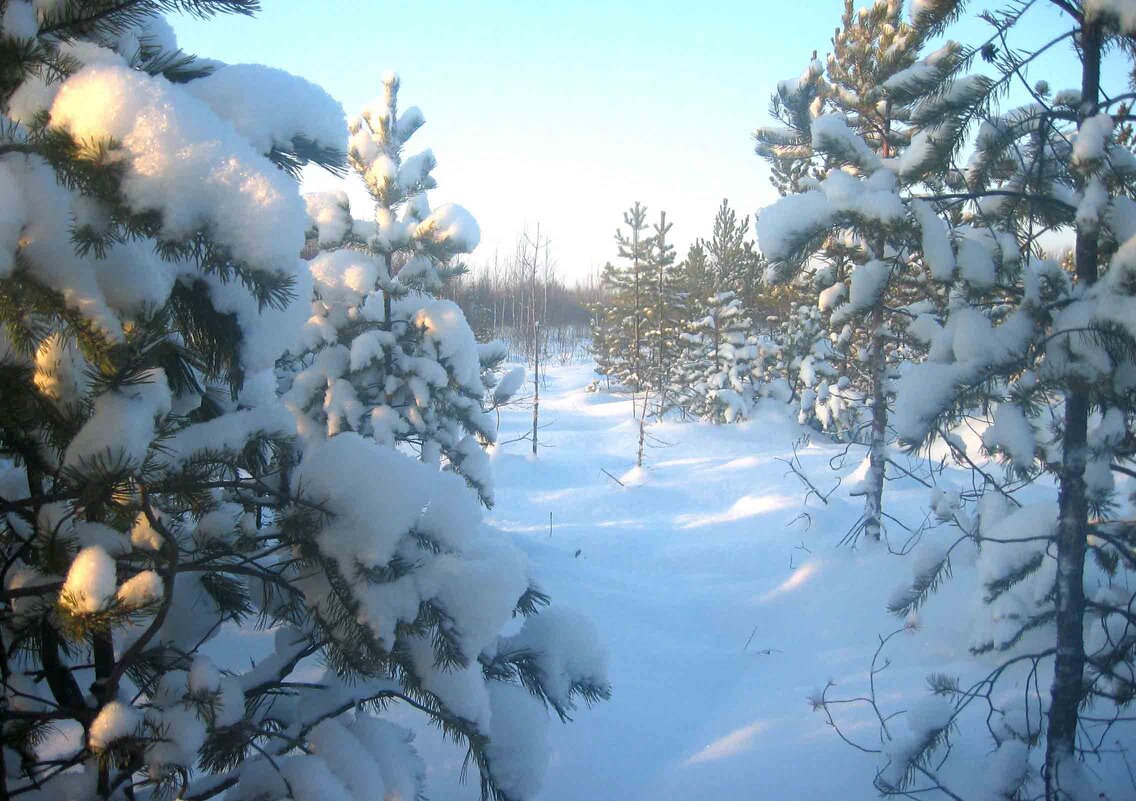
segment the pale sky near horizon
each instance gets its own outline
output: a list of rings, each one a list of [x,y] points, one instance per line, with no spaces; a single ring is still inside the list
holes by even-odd
[[[483,243],[470,259],[473,264],[511,253],[519,233],[540,223],[562,275],[571,283],[616,257],[613,236],[625,209],[638,199],[648,207],[651,221],[666,209],[680,258],[694,238],[709,235],[714,213],[723,198],[749,218],[775,197],[762,161],[753,153],[751,131],[767,121],[768,101],[778,80],[798,76],[815,48],[824,56],[843,9],[841,0],[661,2],[652,4],[587,0],[565,3],[506,0],[458,1],[266,0],[255,19],[223,16],[207,22],[172,19],[184,50],[231,63],[252,62],[278,67],[316,82],[342,103],[349,117],[381,92],[381,75],[390,68],[401,74],[400,106],[420,106],[427,122],[407,147],[410,154],[429,146],[438,160],[432,206],[451,201],[467,208],[480,222]],[[1055,15],[1039,9],[1025,32],[1042,43]],[[371,217],[370,201],[360,184],[350,190],[355,217]],[[305,178],[306,191],[334,188],[337,182],[323,174]],[[976,38],[983,30],[974,22],[960,29]]]

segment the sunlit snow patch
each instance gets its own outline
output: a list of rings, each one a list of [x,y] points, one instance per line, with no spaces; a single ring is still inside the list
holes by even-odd
[[[685,514],[677,516],[674,521],[677,526],[686,529],[701,527],[740,520],[784,509],[795,503],[799,503],[799,499],[781,495],[762,494],[764,495],[746,495],[735,502],[728,510],[719,513],[703,514]]]
[[[756,735],[767,729],[768,725],[765,721],[758,720],[748,725],[737,729],[707,745],[704,749],[687,760],[685,764],[690,765],[715,761],[733,756],[752,749],[753,745],[752,741]]]
[[[766,603],[780,596],[788,593],[802,586],[807,582],[819,571],[820,563],[815,561],[803,564],[794,570],[790,577],[776,587],[758,596],[755,600],[759,603]]]

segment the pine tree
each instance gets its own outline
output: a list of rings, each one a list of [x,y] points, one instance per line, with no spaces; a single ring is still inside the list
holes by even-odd
[[[590,340],[589,350],[596,364],[595,372],[604,378],[609,384],[612,377],[618,374],[621,353],[618,348],[618,317],[611,305],[617,281],[616,268],[611,262],[606,262],[600,276],[600,299],[588,307],[590,318]]]
[[[667,222],[666,213],[662,212],[650,240],[646,277],[647,281],[645,315],[648,327],[645,333],[645,342],[650,361],[647,373],[646,387],[655,394],[655,414],[659,418],[670,409],[674,402],[671,389],[678,352],[682,310],[674,264],[675,260],[674,247],[667,240],[667,236],[674,224]]]
[[[627,233],[620,229],[615,232],[619,258],[627,263],[623,266],[606,263],[601,275],[602,301],[593,307],[592,349],[597,361],[597,371],[633,394],[649,387],[653,366],[648,333],[653,330],[650,311],[657,304],[652,299],[658,288],[659,270],[655,268],[653,260],[654,238],[647,234],[646,207],[636,202],[624,215]]]
[[[759,358],[761,349],[740,297],[757,261],[751,245],[745,239],[749,219],[740,220],[724,199],[715,217],[710,240],[701,240],[692,247],[685,264],[683,277],[687,307],[693,312],[681,337],[685,344],[678,372],[678,382],[686,410],[695,416],[715,422],[730,422],[746,418],[757,392],[751,372],[751,362]]]
[[[700,340],[689,335],[696,321],[705,317],[705,288],[710,277],[704,244],[701,240],[696,240],[689,248],[686,257],[677,266],[678,301],[681,312],[678,316],[679,329],[677,354],[672,374],[672,385],[668,394],[674,399],[683,417],[691,413],[691,406],[696,397],[691,389],[705,368]]]
[[[864,513],[855,530],[877,540],[883,532],[883,493],[888,462],[889,410],[893,403],[895,368],[911,352],[902,335],[912,311],[907,306],[918,301],[928,271],[910,247],[899,193],[918,180],[925,141],[913,143],[904,121],[921,95],[913,90],[911,78],[944,72],[958,55],[951,44],[920,62],[916,59],[931,29],[918,29],[904,21],[899,0],[880,0],[856,13],[848,0],[823,77],[814,63],[793,86],[783,84],[773,106],[784,110],[785,128],[758,130],[758,152],[777,165],[795,159],[806,162],[792,170],[799,190],[764,212],[758,226],[762,250],[769,261],[768,276],[773,281],[789,280],[811,264],[820,307],[829,313],[829,335],[815,342],[804,366],[818,383],[801,394],[803,419],[815,413],[820,423],[868,445],[867,473],[857,492],[865,497]],[[799,224],[782,216],[809,213],[812,198],[821,198],[832,211],[824,225]],[[809,176],[819,168],[828,170],[822,181]],[[793,235],[783,237],[786,222]]]
[[[430,150],[405,158],[402,151],[425,119],[416,106],[398,113],[399,77],[391,73],[384,77],[384,97],[351,123],[350,162],[375,201],[374,226],[354,224],[345,196],[308,196],[311,230],[321,250],[311,263],[316,292],[308,328],[309,348],[297,356],[286,400],[313,422],[303,432],[316,440],[350,429],[390,446],[409,445],[427,462],[461,474],[488,507],[494,498],[485,446],[497,438],[492,408],[510,398],[494,390],[500,377],[494,372],[506,355],[504,347],[478,345],[462,311],[454,302],[438,298],[446,282],[465,271],[455,258],[476,248],[481,232],[466,210],[450,203],[431,212],[425,193],[436,185],[431,173],[436,162]]]
[[[754,398],[754,386],[750,371],[751,349],[748,339],[752,324],[743,314],[740,303],[730,289],[707,294],[702,304],[708,313],[702,318],[694,322],[682,337],[689,346],[682,374],[682,382],[687,392],[686,407],[692,415],[717,423],[738,421],[747,417]]]
[[[888,88],[893,98],[910,98],[911,145],[898,166],[903,176],[922,185],[904,199],[909,221],[921,235],[921,259],[947,295],[946,304],[931,303],[910,322],[909,333],[927,343],[926,360],[907,369],[898,385],[894,424],[901,440],[913,449],[939,439],[974,476],[972,491],[936,488],[910,586],[893,596],[889,609],[904,619],[920,608],[951,573],[952,559],[976,558],[987,619],[978,621],[971,647],[982,676],[974,683],[939,674],[929,677],[935,710],[925,708],[907,741],[887,736],[875,787],[885,795],[935,794],[959,798],[955,777],[973,786],[973,763],[952,767],[951,746],[957,729],[970,724],[993,740],[988,795],[1061,801],[1099,796],[1085,761],[1092,756],[1096,775],[1113,755],[1102,744],[1135,696],[1136,637],[1132,633],[1133,525],[1120,512],[1114,475],[1133,475],[1136,354],[1136,301],[1132,234],[1136,229],[1136,170],[1111,111],[1121,117],[1124,89],[1104,86],[1100,56],[1136,33],[1136,27],[1111,7],[1054,3],[1067,22],[1063,34],[1040,46],[1030,40],[1025,4],[987,15],[993,33],[979,46],[958,49],[946,68],[910,70]],[[1077,88],[1050,95],[1047,82],[1025,83],[1025,71],[1041,51],[1072,41],[1081,67]],[[985,417],[982,446],[1006,468],[977,461],[954,434],[955,427]],[[958,13],[957,3],[920,3],[914,23],[924,31],[939,30]],[[1033,102],[1003,112],[997,103],[1011,84],[1030,86]],[[1055,231],[1072,236],[1074,249],[1063,259],[1046,252],[1043,236]],[[979,58],[995,65],[994,77],[973,68]],[[875,712],[892,719],[872,689]],[[1030,759],[1033,748],[1044,748],[1044,759]]]
[[[1056,3],[1068,21],[1062,40],[1075,38],[1081,71],[1077,88],[1053,95],[1039,83],[1031,103],[1001,113],[993,106],[1005,84],[1020,80],[1036,49],[997,49],[1009,37],[1023,36],[1020,8],[991,17],[994,33],[964,64],[980,56],[995,63],[997,76],[952,74],[941,90],[917,107],[913,122],[936,135],[935,154],[952,168],[936,201],[949,204],[955,264],[950,305],[937,323],[929,324],[931,357],[900,382],[898,432],[913,445],[945,431],[974,408],[994,408],[991,424],[983,434],[983,445],[1008,466],[1005,480],[986,472],[976,515],[955,514],[965,533],[981,543],[990,616],[1012,621],[971,645],[976,652],[992,652],[1008,665],[1024,658],[1034,669],[1053,670],[1053,681],[1043,716],[1012,734],[1030,745],[1045,737],[1045,759],[1040,781],[1023,769],[1020,787],[1044,785],[1044,797],[1053,801],[1085,794],[1090,781],[1079,761],[1085,753],[1099,753],[1094,722],[1136,698],[1136,640],[1131,633],[1133,526],[1119,518],[1114,474],[1131,475],[1135,397],[1130,376],[1136,366],[1136,341],[1132,246],[1136,172],[1110,113],[1121,114],[1121,89],[1104,86],[1101,55],[1136,32],[1131,22],[1107,10]],[[1070,232],[1075,244],[1066,262],[1046,254],[1039,236],[1053,230]],[[1020,497],[1017,490],[1047,474],[1057,485],[1056,503]],[[1041,656],[1022,657],[1021,639],[1041,629],[1050,643]],[[977,121],[973,151],[963,168],[954,167],[953,156],[962,150]],[[1086,588],[1100,585],[1110,589],[1091,593]],[[922,572],[935,576],[942,564]]]
[[[0,466],[2,574],[0,674],[3,690],[0,796],[87,799],[154,797],[256,799],[298,796],[301,789],[341,798],[416,797],[425,772],[406,731],[377,715],[390,704],[405,703],[468,748],[487,797],[516,800],[534,795],[541,773],[539,738],[542,701],[565,718],[576,702],[608,696],[602,662],[587,625],[565,614],[535,614],[548,599],[534,586],[521,553],[482,527],[480,506],[461,481],[348,431],[318,442],[297,435],[296,418],[277,395],[277,358],[303,350],[312,278],[303,259],[305,213],[292,176],[307,163],[342,169],[343,111],[321,89],[272,68],[202,61],[179,52],[161,11],[252,13],[257,3],[240,1],[8,3],[0,8]],[[251,663],[224,664],[217,633],[251,625],[275,630],[274,644]],[[82,727],[76,746],[59,759],[43,748],[56,726]],[[568,629],[582,646],[569,672],[547,646]],[[328,669],[318,681],[297,682],[295,672],[322,662]],[[515,613],[527,619],[512,637],[500,633]]]
[[[819,116],[823,99],[821,95],[824,66],[817,58],[817,54],[814,50],[809,64],[798,78],[778,82],[776,93],[771,98],[768,115],[781,125],[758,128],[754,134],[756,153],[768,162],[771,170],[770,181],[781,196],[802,192],[802,180],[823,178],[823,174],[812,161],[813,154],[808,135],[812,119]]]
[[[626,266],[615,274],[615,281],[612,291],[613,306],[617,313],[619,335],[627,355],[619,379],[635,393],[644,385],[647,365],[645,305],[650,285],[649,269],[651,241],[647,234],[646,207],[637,202],[623,215],[627,233],[618,228],[615,235],[619,258],[625,260]]]

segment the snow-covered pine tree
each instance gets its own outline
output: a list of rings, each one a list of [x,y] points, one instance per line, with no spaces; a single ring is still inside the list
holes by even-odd
[[[693,322],[682,338],[688,345],[681,375],[686,391],[686,407],[689,413],[714,423],[733,422],[745,419],[749,413],[754,395],[754,388],[750,370],[750,347],[747,339],[752,326],[742,311],[740,302],[732,290],[720,290],[706,295],[701,303],[706,312],[705,316]]]
[[[767,375],[764,384],[771,385],[779,377],[789,386],[788,400],[797,405],[799,422],[822,429],[826,427],[818,420],[816,398],[819,387],[814,364],[819,353],[827,353],[831,346],[818,305],[815,270],[811,264],[805,264],[797,275],[786,281],[776,282],[763,281],[763,294],[783,293],[787,301],[786,308],[776,317],[776,331],[770,333],[780,352],[772,367],[774,375]],[[823,178],[823,166],[816,163],[809,133],[813,118],[821,114],[823,100],[821,96],[824,67],[814,51],[807,67],[798,78],[780,81],[771,98],[768,115],[781,125],[758,128],[754,134],[755,152],[769,163],[771,182],[781,196],[805,192],[812,181]],[[762,255],[763,266],[768,273],[768,264]]]
[[[690,332],[696,321],[705,317],[705,288],[710,280],[709,266],[703,241],[699,239],[690,245],[686,256],[677,266],[678,299],[680,304],[678,347],[675,364],[672,373],[672,385],[668,393],[674,400],[683,418],[692,413],[691,404],[696,400],[692,388],[704,373],[707,365],[699,338],[690,336]]]
[[[683,321],[684,327],[688,326],[705,313],[704,298],[705,288],[714,285],[704,239],[698,239],[690,245],[686,256],[677,268],[680,297],[685,315]]]
[[[711,271],[719,288],[735,292],[741,298],[744,294],[753,293],[751,283],[756,277],[754,270],[758,260],[751,242],[747,240],[749,221],[748,216],[739,220],[735,211],[730,207],[727,199],[723,199],[715,215],[711,236],[704,244]]]
[[[684,404],[688,412],[698,417],[720,423],[745,419],[756,394],[750,370],[750,362],[757,357],[760,347],[742,305],[741,289],[751,275],[756,256],[745,240],[748,219],[740,220],[724,199],[716,214],[710,240],[700,240],[688,256],[684,272],[684,282],[692,315],[681,338],[685,344],[682,363],[678,370]]]
[[[623,215],[627,231],[618,228],[615,235],[619,258],[627,263],[622,266],[606,263],[600,277],[602,300],[591,307],[592,319],[592,351],[597,363],[597,372],[623,389],[636,393],[650,387],[653,365],[649,332],[654,330],[649,316],[656,302],[652,300],[657,290],[659,272],[654,266],[654,238],[646,221],[647,209],[637,202]],[[664,261],[668,259],[668,251],[661,254]]]
[[[758,152],[792,176],[799,190],[764,211],[758,221],[759,243],[768,262],[767,277],[772,282],[789,280],[810,268],[820,310],[829,314],[829,334],[816,342],[801,364],[816,385],[801,395],[804,406],[812,401],[821,424],[868,445],[867,470],[857,492],[865,497],[864,514],[853,532],[879,540],[883,527],[883,499],[889,440],[888,417],[896,366],[911,354],[903,335],[919,295],[926,294],[928,271],[922,260],[900,194],[920,178],[925,141],[912,143],[905,121],[919,96],[911,76],[939,75],[954,62],[958,50],[952,43],[917,63],[918,55],[931,31],[904,22],[900,0],[881,0],[855,13],[851,0],[846,0],[842,24],[836,33],[824,77],[814,62],[797,82],[780,86],[774,105],[786,126],[758,130]],[[792,168],[784,166],[796,158],[809,164]],[[819,167],[827,171],[822,181],[811,176]]]
[[[618,348],[618,316],[611,307],[611,298],[617,283],[616,268],[611,262],[606,262],[600,274],[600,299],[589,305],[590,325],[590,339],[589,350],[596,364],[595,372],[604,378],[608,385],[618,373],[621,354]]]
[[[514,380],[499,385],[495,369],[507,354],[497,342],[480,346],[456,303],[438,297],[445,281],[465,271],[456,258],[475,249],[481,235],[475,221],[462,207],[450,203],[431,211],[425,194],[437,184],[431,174],[436,162],[430,150],[406,157],[402,151],[425,120],[417,106],[398,112],[399,78],[392,73],[384,76],[384,95],[350,124],[350,165],[365,183],[375,203],[373,225],[354,223],[346,196],[342,192],[307,197],[312,234],[321,249],[311,263],[315,289],[305,351],[297,355],[285,401],[312,422],[300,426],[304,436],[317,440],[349,429],[387,445],[410,445],[424,461],[459,473],[489,507],[493,500],[491,473],[484,448],[497,437],[493,408],[518,389]]]
[[[802,192],[801,179],[819,179],[824,176],[812,159],[813,154],[808,134],[812,119],[819,116],[823,100],[821,96],[824,67],[814,50],[809,64],[798,78],[779,81],[770,101],[768,116],[779,122],[779,126],[760,127],[754,132],[755,152],[767,161],[770,167],[770,181],[780,196]]]
[[[778,357],[762,383],[769,388],[778,378],[785,382],[786,390],[782,392],[786,401],[797,405],[799,422],[824,430],[824,425],[816,419],[817,407],[814,388],[817,384],[812,366],[817,347],[826,347],[829,340],[824,336],[826,328],[809,281],[803,280],[769,286],[768,291],[784,290],[789,296],[788,309],[777,321],[777,330],[770,335],[778,350]]]
[[[645,333],[647,329],[645,310],[650,283],[651,239],[646,218],[648,209],[637,201],[623,216],[626,233],[620,227],[615,234],[619,258],[626,262],[625,266],[613,272],[609,298],[615,321],[616,345],[624,354],[619,376],[619,381],[634,393],[644,386],[648,364]]]
[[[655,396],[655,416],[660,417],[673,407],[675,399],[671,391],[678,352],[682,310],[675,270],[675,250],[666,237],[674,224],[667,221],[665,212],[661,212],[659,222],[653,225],[653,234],[650,238],[646,276],[647,282],[645,316],[646,328],[644,336],[650,363],[646,370],[646,386]]]
[[[931,354],[899,382],[896,430],[913,447],[940,435],[964,463],[974,463],[950,430],[969,414],[994,409],[981,443],[1006,464],[1006,476],[975,466],[983,492],[973,510],[951,501],[943,516],[961,528],[961,536],[916,567],[914,583],[891,604],[898,615],[918,606],[949,571],[951,555],[975,542],[989,620],[977,630],[971,647],[994,665],[983,691],[966,691],[944,679],[936,685],[952,706],[939,725],[947,733],[967,710],[999,692],[1006,700],[988,726],[1002,761],[1011,766],[999,791],[1006,797],[1043,797],[1050,801],[1099,797],[1084,760],[1093,755],[1098,776],[1116,756],[1101,743],[1130,736],[1131,730],[1116,730],[1136,693],[1136,633],[1132,509],[1118,496],[1114,476],[1134,476],[1136,395],[1136,160],[1118,139],[1117,122],[1126,118],[1126,85],[1108,86],[1101,65],[1104,52],[1123,52],[1130,73],[1134,18],[1111,3],[1052,3],[1066,22],[1048,45],[1031,41],[1025,5],[988,17],[995,31],[913,111],[912,122],[931,135],[929,150],[946,168],[944,185],[931,200],[945,206],[951,220],[950,240],[940,238],[944,265],[952,260],[950,303],[942,319],[924,321]],[[1026,67],[1048,48],[1067,45],[1081,67],[1072,87],[1051,94],[1048,82],[1025,82]],[[1030,103],[998,112],[994,102],[1011,82],[1030,87]],[[1072,251],[1062,260],[1047,253],[1042,237],[1056,230],[1072,239]],[[960,73],[980,56],[996,65],[996,76]],[[954,160],[973,135],[973,149],[963,165]],[[1030,675],[1042,677],[1022,696],[1021,681]],[[1018,491],[1039,484],[1057,492]],[[907,761],[929,759],[930,746]],[[1043,759],[1029,758],[1044,743]]]
[[[588,625],[564,613],[534,615],[543,602],[521,554],[481,525],[479,505],[461,480],[349,432],[312,444],[296,436],[296,419],[277,396],[274,362],[302,345],[312,279],[301,254],[307,219],[291,173],[308,162],[340,167],[344,124],[341,107],[315,86],[271,68],[203,61],[182,54],[161,12],[253,12],[255,1],[7,3],[0,3],[0,481],[2,749],[0,796],[74,800],[149,797],[320,800],[418,796],[424,772],[406,731],[375,715],[389,704],[406,703],[468,747],[488,797],[531,798],[540,780],[545,702],[563,717],[577,700],[607,696],[602,657]],[[237,625],[269,627],[275,636],[259,655],[233,636]],[[319,681],[296,682],[295,671],[328,665]],[[499,636],[515,613],[528,618],[516,634]]]

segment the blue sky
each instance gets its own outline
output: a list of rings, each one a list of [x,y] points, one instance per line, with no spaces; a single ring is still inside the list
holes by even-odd
[[[637,199],[647,205],[652,219],[665,208],[680,255],[694,238],[708,234],[713,215],[723,197],[748,216],[774,198],[763,164],[752,152],[751,131],[766,120],[767,101],[778,80],[798,75],[815,48],[824,55],[843,8],[840,0],[659,2],[654,4],[581,0],[574,2],[458,1],[267,0],[256,19],[221,17],[208,22],[174,20],[183,49],[229,62],[263,63],[297,73],[323,86],[350,114],[381,93],[380,75],[391,68],[402,76],[401,104],[420,106],[428,122],[411,143],[410,151],[430,146],[439,160],[431,203],[456,202],[470,210],[482,226],[482,245],[471,259],[475,262],[510,253],[519,232],[540,222],[562,274],[572,280],[615,258],[613,236],[623,211]],[[1022,33],[1036,45],[1049,32],[1054,14],[1043,10]],[[371,216],[365,193],[357,185],[352,191],[355,216]],[[973,22],[955,31],[956,38],[973,40],[982,28]],[[333,182],[321,175],[308,178],[307,189],[331,188]],[[1054,61],[1056,75],[1067,74],[1068,59]]]

